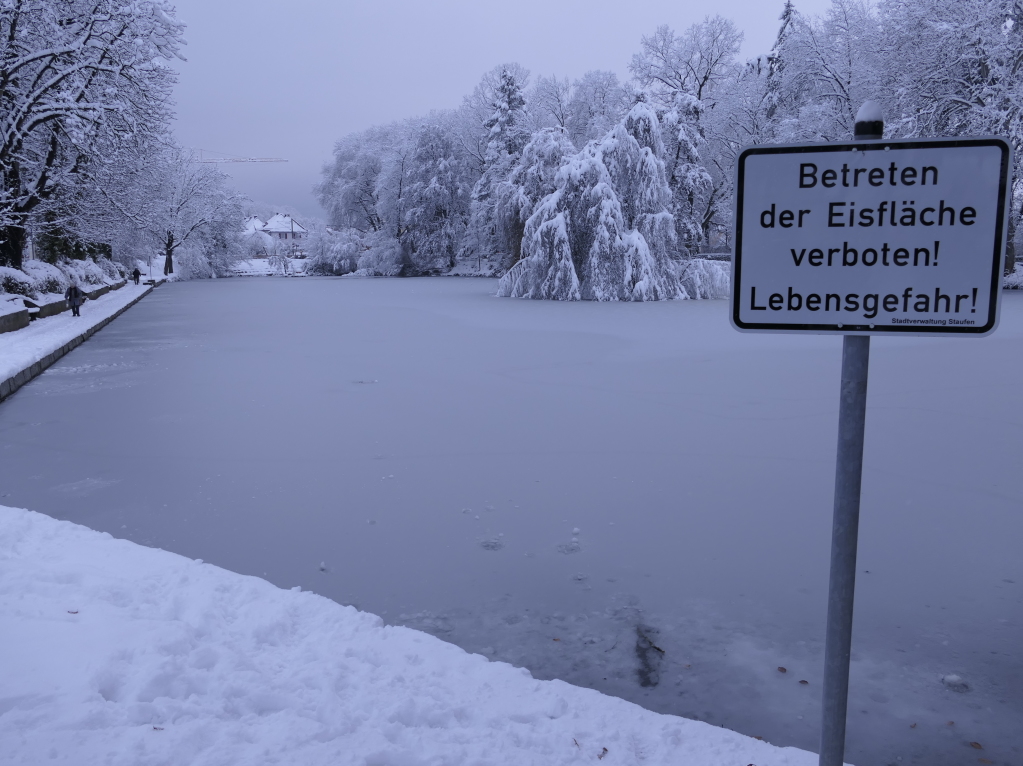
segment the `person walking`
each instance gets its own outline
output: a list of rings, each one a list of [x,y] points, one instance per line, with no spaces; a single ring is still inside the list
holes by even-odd
[[[72,311],[73,316],[80,317],[80,307],[84,299],[84,295],[80,288],[75,284],[71,284],[65,293],[65,298]]]
[[[139,285],[141,273],[137,266],[132,273],[135,285]]]

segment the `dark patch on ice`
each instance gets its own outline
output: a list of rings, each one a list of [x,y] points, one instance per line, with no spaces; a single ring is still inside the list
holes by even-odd
[[[354,384],[359,385],[369,385],[378,383],[379,381],[375,379],[371,380],[357,380],[353,381]]]
[[[557,546],[557,552],[564,554],[573,554],[581,551],[581,545],[576,541],[562,544]]]
[[[491,551],[498,551],[504,548],[504,543],[500,540],[496,538],[488,538],[479,542],[479,545],[486,550]]]
[[[654,628],[643,625],[636,625],[637,638],[635,650],[640,665],[637,674],[640,686],[647,688],[656,687],[660,681],[660,666],[665,653],[655,642],[659,632]]]

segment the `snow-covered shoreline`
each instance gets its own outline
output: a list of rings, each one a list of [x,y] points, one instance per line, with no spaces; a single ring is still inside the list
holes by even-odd
[[[27,327],[11,332],[0,334],[0,398],[4,398],[34,375],[28,375],[27,380],[19,380],[11,387],[8,381],[12,381],[42,361],[50,357],[50,363],[63,355],[59,352],[70,344],[76,345],[146,295],[152,290],[153,286],[129,284],[120,289],[110,292],[84,304],[80,317],[75,317],[68,311],[49,317],[37,320]]]
[[[84,764],[261,764],[265,763],[410,765],[429,764],[654,764],[810,766],[817,757],[805,751],[778,747],[705,723],[654,713],[622,700],[558,681],[537,681],[525,670],[469,653],[422,632],[383,624],[380,618],[310,593],[282,590],[266,582],[29,511],[0,506],[0,648],[6,666],[0,682],[0,761],[13,764],[36,764],[49,759]]]

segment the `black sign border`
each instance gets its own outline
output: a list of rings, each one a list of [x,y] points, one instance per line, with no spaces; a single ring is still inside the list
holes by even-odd
[[[878,335],[886,334],[937,335],[985,335],[995,331],[998,321],[1002,286],[1006,224],[1005,214],[1011,164],[1011,149],[1006,140],[998,137],[861,141],[838,143],[820,143],[777,145],[757,145],[744,148],[739,155],[736,165],[736,191],[734,245],[732,261],[731,298],[731,321],[736,330],[751,332]],[[949,148],[995,146],[1002,150],[991,287],[988,321],[982,326],[901,325],[839,324],[745,323],[740,320],[743,196],[746,158],[755,155],[864,151],[877,151],[922,148]]]

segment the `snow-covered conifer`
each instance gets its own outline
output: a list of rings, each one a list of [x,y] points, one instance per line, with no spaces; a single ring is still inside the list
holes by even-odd
[[[702,149],[707,143],[702,133],[703,102],[684,90],[675,93],[673,108],[662,116],[667,147],[665,154],[669,185],[672,196],[670,208],[674,216],[676,231],[680,244],[690,252],[697,252],[706,238],[705,228],[713,218],[717,199],[711,196],[713,182],[701,156]]]
[[[469,232],[464,251],[467,256],[480,255],[507,263],[514,246],[501,238],[496,219],[496,187],[508,177],[529,137],[521,119],[526,102],[523,93],[527,74],[519,67],[507,65],[500,67],[492,86],[491,113],[483,124],[487,131],[487,143],[481,175],[473,188]]]

